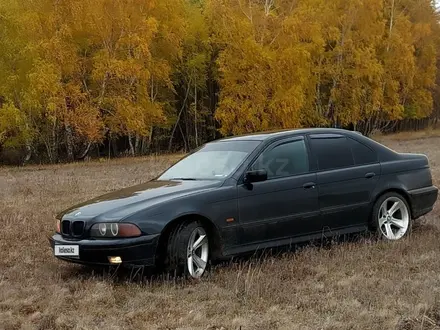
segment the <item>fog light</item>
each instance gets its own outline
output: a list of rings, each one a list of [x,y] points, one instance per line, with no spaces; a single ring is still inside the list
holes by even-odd
[[[117,256],[109,256],[108,259],[110,263],[114,264],[118,264],[122,263],[122,261],[121,257]]]

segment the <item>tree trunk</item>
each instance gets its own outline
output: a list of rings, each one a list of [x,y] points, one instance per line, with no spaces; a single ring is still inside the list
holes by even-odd
[[[130,148],[130,155],[133,156],[134,156],[135,152],[134,147],[132,141],[132,137],[130,132],[128,135],[129,146]]]
[[[49,163],[53,163],[53,158],[51,146],[50,142],[45,139],[44,141],[44,145],[45,145],[48,158],[49,162]]]
[[[86,148],[80,155],[77,159],[82,160],[86,157],[90,149],[92,143],[90,142],[89,141]],[[98,150],[98,158],[99,156],[99,148]]]
[[[29,144],[28,143],[27,141],[26,143],[26,147],[25,145],[26,150],[26,154],[22,162],[22,165],[24,165],[28,163],[32,155],[32,150]]]
[[[394,16],[395,0],[392,0],[391,9],[390,19],[389,30],[388,41],[386,50],[389,51],[390,47],[390,41],[393,28],[394,20]]]
[[[31,141],[28,139],[26,139],[25,144],[26,154],[23,160],[22,165],[25,165],[30,159],[32,155]]]
[[[115,140],[111,139],[111,145],[113,153],[115,157],[118,156],[118,150],[117,145]]]
[[[69,162],[73,161],[74,157],[73,152],[73,145],[72,130],[70,125],[69,124],[65,124],[66,141],[67,157]]]
[[[181,126],[180,124],[178,125],[181,133],[184,144],[184,151],[187,152],[189,150],[187,142]]]
[[[149,137],[148,142],[146,148],[147,146],[147,150],[150,150],[152,142],[153,133],[154,129],[154,126],[151,126]]]
[[[51,161],[52,163],[56,163],[58,160],[58,145],[57,126],[57,119],[55,119],[52,127],[51,146],[50,145],[51,151],[51,156],[52,160]]]
[[[173,137],[178,124],[181,116],[186,104],[187,99],[189,94],[190,86],[190,80],[188,83],[188,87],[186,93],[185,98],[183,102],[182,106],[180,110],[175,124],[171,133],[170,140],[169,139],[168,151],[172,150],[171,149]]]
[[[135,141],[135,147],[134,145],[136,155],[138,155],[140,150],[139,151],[140,147],[140,142],[141,142],[139,134],[136,134]]]
[[[145,136],[142,137],[141,146],[141,155],[144,155],[146,153],[147,143],[147,137]]]

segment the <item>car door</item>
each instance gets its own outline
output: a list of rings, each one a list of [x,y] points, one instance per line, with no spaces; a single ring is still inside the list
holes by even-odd
[[[250,184],[242,183],[238,185],[238,205],[242,237],[241,241],[244,245],[270,241],[308,233],[314,230],[319,220],[318,195],[316,187],[316,173],[311,171],[309,160],[309,151],[304,136],[293,137],[272,143],[263,151],[249,169],[253,170],[264,169],[268,174],[267,180]]]
[[[319,204],[323,229],[335,229],[363,225],[368,221],[372,193],[379,180],[381,167],[376,154],[373,150],[355,139],[341,134],[314,134],[309,136],[311,149],[318,166],[317,183],[319,198]]]

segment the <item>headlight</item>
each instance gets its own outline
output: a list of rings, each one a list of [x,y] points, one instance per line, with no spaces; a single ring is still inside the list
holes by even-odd
[[[61,222],[58,218],[56,221],[56,233],[61,233],[60,224]]]
[[[99,238],[107,238],[128,237],[136,237],[141,235],[141,231],[136,225],[127,223],[98,223],[93,225],[90,232],[92,237]]]

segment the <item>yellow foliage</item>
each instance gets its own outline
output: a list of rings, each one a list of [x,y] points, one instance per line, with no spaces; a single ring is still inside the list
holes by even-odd
[[[337,0],[333,1],[317,0],[263,2],[258,1],[210,0],[208,4],[210,22],[214,29],[213,43],[220,53],[218,62],[221,88],[220,101],[215,117],[221,122],[221,133],[234,134],[264,129],[283,128],[328,124],[348,125],[364,121],[372,117],[393,120],[409,117],[427,117],[432,110],[431,89],[435,83],[438,40],[438,27],[433,8],[428,0],[416,3],[411,0],[398,1],[392,0]]]
[[[3,145],[7,147],[17,147],[21,146],[31,137],[31,133],[27,125],[27,119],[24,114],[11,103],[5,103],[0,109],[0,145],[4,144]]]
[[[172,126],[171,135],[179,128],[185,147],[207,139],[218,121],[222,135],[235,134],[280,128],[329,125],[342,126],[370,122],[429,117],[433,107],[433,91],[438,90],[437,65],[440,32],[437,16],[430,0],[190,0],[0,0],[0,102],[3,106],[0,112],[0,145],[44,145],[51,159],[56,150],[64,148],[71,152],[73,143],[86,144],[102,141],[108,134],[135,138],[137,144],[151,138],[155,127],[159,127],[166,138],[171,138],[165,128]],[[198,135],[202,125],[205,132],[203,138]],[[195,137],[187,137],[193,130]]]

